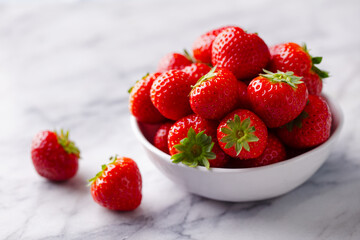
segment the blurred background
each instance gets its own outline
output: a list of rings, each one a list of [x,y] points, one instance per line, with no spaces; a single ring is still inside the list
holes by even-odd
[[[87,205],[94,206],[87,189],[83,189],[86,179],[91,178],[110,155],[116,153],[134,158],[139,164],[144,178],[144,198],[142,207],[148,210],[135,213],[152,219],[131,224],[147,226],[149,220],[154,226],[159,219],[154,214],[181,199],[194,199],[191,195],[178,190],[150,164],[131,131],[129,121],[127,89],[146,73],[155,71],[159,58],[170,52],[182,52],[184,48],[191,50],[192,43],[200,35],[211,29],[226,25],[237,25],[250,32],[257,32],[269,46],[284,42],[306,43],[312,56],[323,56],[323,61],[319,67],[330,72],[331,77],[324,81],[324,92],[340,103],[345,114],[345,125],[333,156],[311,181],[325,182],[337,179],[343,182],[340,193],[359,199],[359,182],[360,128],[358,122],[360,115],[360,78],[357,72],[360,66],[360,1],[350,0],[288,1],[284,0],[220,1],[167,1],[163,0],[143,1],[10,1],[0,0],[0,154],[1,158],[0,179],[4,181],[0,188],[1,216],[9,214],[9,218],[0,217],[3,235],[12,238],[38,238],[50,235],[72,236],[81,229],[90,232],[94,228],[111,220],[121,224],[125,218],[98,211],[92,215],[97,221],[82,217]],[[83,152],[78,175],[74,181],[76,192],[66,189],[61,192],[45,190],[54,188],[38,177],[32,168],[29,153],[31,139],[39,130],[59,128],[71,129],[71,136]],[[326,228],[321,236],[336,239],[359,239],[359,204],[354,214],[340,216],[340,221],[333,224],[347,223],[344,230]],[[50,202],[54,199],[58,199],[57,209],[70,205],[78,214],[73,219],[74,224],[65,232],[45,220],[53,214],[67,215],[51,208]],[[294,195],[305,201],[308,195],[316,194],[317,190],[305,189],[306,185],[288,196],[287,207],[298,204]],[[308,233],[292,229],[302,237],[320,234],[312,226],[311,217],[300,224]],[[349,206],[356,206],[349,198],[339,210],[333,210],[329,216],[334,218]],[[299,212],[316,212],[312,206],[320,206],[323,200],[312,199],[312,204]],[[75,203],[68,197],[58,198],[68,193],[78,194]],[[270,226],[277,228],[295,217],[290,217]],[[38,222],[52,229],[42,235]],[[181,215],[173,214],[173,224],[183,221]],[[211,209],[218,207],[241,206],[216,203]],[[329,191],[325,198],[337,197],[339,193]],[[165,196],[169,198],[167,203],[157,205]],[[326,219],[320,218],[317,223],[326,225]],[[80,220],[89,225],[80,227]],[[63,224],[70,219],[65,218],[59,221]],[[270,227],[264,229],[265,233],[271,233]],[[247,232],[248,236],[257,236],[252,232]],[[281,207],[271,210],[276,213]],[[39,201],[41,194],[47,195]],[[130,227],[129,232],[137,230]],[[350,180],[346,176],[353,176]]]

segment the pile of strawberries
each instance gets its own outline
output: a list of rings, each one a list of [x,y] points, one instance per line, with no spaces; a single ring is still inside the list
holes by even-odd
[[[312,57],[306,47],[291,42],[268,47],[258,34],[248,33],[239,27],[227,26],[207,32],[199,37],[193,44],[193,59],[185,50],[185,55],[172,52],[161,59],[156,72],[145,76],[130,90],[130,112],[140,123],[161,124],[153,140],[153,144],[162,151],[170,154],[173,162],[195,167],[199,165],[207,167],[257,167],[279,162],[301,153],[326,141],[330,135],[332,116],[326,100],[321,96],[322,86],[322,79],[328,77],[328,73],[316,67],[321,61],[322,57]]]
[[[140,122],[159,126],[152,143],[159,149],[170,154],[173,162],[191,166],[244,168],[262,166],[282,161],[301,153],[326,141],[330,136],[332,117],[327,101],[320,96],[322,89],[322,79],[328,77],[328,73],[320,70],[315,65],[321,63],[322,57],[311,57],[306,47],[293,43],[280,44],[269,48],[257,34],[248,33],[238,27],[230,26],[210,31],[200,36],[193,45],[193,59],[186,51],[184,55],[172,52],[161,59],[156,72],[145,76],[130,89],[130,112]],[[129,158],[116,156],[110,158],[110,163],[102,165],[101,170],[95,177],[89,180],[91,185],[91,194],[95,202],[109,209],[125,211],[136,209],[141,204],[142,194],[142,178],[136,162]],[[69,132],[40,131],[34,138],[31,147],[31,159],[38,174],[52,181],[66,181],[77,174],[80,151],[69,137]]]

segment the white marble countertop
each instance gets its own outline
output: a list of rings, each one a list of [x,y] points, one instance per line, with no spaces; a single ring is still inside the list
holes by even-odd
[[[171,1],[160,0],[156,1],[64,1],[47,1],[39,3],[0,1],[0,182],[0,239],[208,239],[302,239],[325,239],[360,240],[360,93],[360,78],[357,72],[360,66],[360,1],[352,1],[255,1],[236,3],[232,1]],[[189,49],[198,35],[212,28],[235,23],[251,32],[258,32],[269,45],[287,41],[306,42],[314,55],[322,55],[324,59],[321,67],[330,71],[332,77],[325,81],[324,91],[339,102],[345,114],[345,124],[336,148],[322,168],[305,184],[284,196],[266,201],[234,204],[209,200],[184,192],[165,177],[152,165],[132,133],[130,127],[127,103],[129,86],[146,73],[154,70],[160,57],[171,51],[181,51],[185,47]],[[122,213],[109,211],[94,203],[86,183],[99,169],[101,164],[115,153],[133,158],[138,162],[143,178],[143,202],[135,212]],[[50,183],[36,174],[31,163],[29,151],[32,137],[40,130],[59,128],[71,129],[71,138],[75,140],[82,152],[79,171],[76,177],[66,183],[58,184]]]

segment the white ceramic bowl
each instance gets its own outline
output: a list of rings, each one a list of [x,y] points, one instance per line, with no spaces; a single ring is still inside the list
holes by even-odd
[[[175,164],[171,162],[169,155],[159,150],[150,143],[144,136],[141,130],[144,126],[136,121],[134,117],[131,117],[131,124],[136,136],[145,149],[150,159],[161,172],[179,186],[192,193],[205,197],[217,200],[226,201],[237,202],[261,200],[275,197],[286,193],[298,187],[312,176],[326,160],[334,147],[343,123],[343,114],[338,106],[327,98],[333,116],[332,131],[330,138],[324,143],[317,147],[305,153],[290,159],[277,163],[261,167],[239,169],[213,168],[208,170],[204,167],[200,166],[192,168],[182,164]]]

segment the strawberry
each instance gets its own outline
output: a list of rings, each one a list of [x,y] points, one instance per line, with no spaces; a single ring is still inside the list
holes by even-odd
[[[31,157],[35,168],[39,175],[53,181],[62,181],[67,180],[73,177],[76,173],[78,169],[78,160],[80,156],[80,151],[75,145],[75,143],[69,140],[69,132],[64,133],[62,129],[59,135],[57,132],[47,131],[42,131],[37,134],[32,141],[31,150]]]
[[[181,70],[183,71],[189,75],[193,84],[193,85],[203,76],[208,73],[211,69],[208,65],[201,63],[194,63],[188,66]]]
[[[218,68],[218,70],[215,66],[212,70],[201,78],[199,80],[193,88],[190,94],[190,104],[193,111],[202,117],[208,119],[220,119],[235,108],[238,100],[238,84],[236,79],[234,75],[228,70],[224,68]]]
[[[267,142],[267,134],[268,136],[267,128],[261,119],[251,111],[243,109],[238,109],[228,114],[224,119],[222,119],[217,129],[217,136],[220,146],[224,151],[226,153],[232,157],[236,157],[240,159],[247,159],[259,157],[263,152],[266,146]]]
[[[312,57],[309,53],[305,43],[302,47],[295,43],[290,42],[288,43],[280,44],[270,47],[270,51],[271,57],[269,64],[269,69],[274,72],[278,70],[285,72],[290,71],[294,72],[295,75],[305,77],[302,79],[308,88],[309,94],[314,95],[320,95],[322,88],[322,79],[329,77],[328,72],[320,70],[314,65],[321,63],[323,57]]]
[[[244,161],[238,161],[242,163],[242,167],[249,168],[254,167],[258,167],[267,165],[283,161],[286,159],[286,152],[285,148],[278,138],[274,135],[270,133],[268,133],[267,145],[263,153],[258,157],[253,159],[249,159]]]
[[[247,109],[251,110],[251,105],[249,100],[247,91],[248,85],[242,81],[237,81],[238,87],[238,102],[237,106],[238,108]]]
[[[93,178],[88,181],[91,183],[91,194],[95,202],[104,207],[112,210],[129,211],[136,209],[140,205],[142,197],[142,178],[136,162],[130,158],[114,156],[110,158],[111,163],[102,165],[102,170]]]
[[[177,121],[171,128],[168,135],[168,142],[171,158],[175,164],[180,162],[191,167],[195,167],[199,165],[205,166],[206,168],[213,167],[221,167],[225,165],[228,160],[228,156],[222,151],[218,145],[216,137],[216,132],[217,122],[212,120],[207,120],[196,114],[192,114]]]
[[[162,115],[169,119],[173,120],[177,120],[193,112],[191,110],[188,96],[191,90],[191,80],[188,74],[180,70],[171,70],[161,74],[154,82],[151,88],[150,94],[152,102]]]
[[[223,27],[212,30],[202,35],[198,38],[195,41],[193,45],[193,54],[194,58],[200,62],[208,64],[211,64],[212,46],[213,42],[217,36],[217,35],[230,26],[225,26],[227,27]]]
[[[309,94],[314,95],[321,95],[323,84],[323,82],[319,75],[314,72],[311,70],[310,72],[303,74],[303,76],[302,80],[305,84],[308,90]]]
[[[154,141],[154,146],[166,153],[169,154],[168,141],[168,134],[170,129],[173,124],[173,122],[165,122],[167,123],[163,123],[157,131],[154,137],[153,143]]]
[[[190,58],[178,53],[170,53],[166,55],[159,61],[158,65],[157,72],[163,72],[175,69],[180,70],[187,66],[192,64],[192,62]]]
[[[328,105],[322,97],[314,95],[309,95],[309,101],[302,113],[293,121],[289,123],[285,126],[277,129],[277,136],[281,139],[283,143],[290,147],[299,149],[306,148],[314,147],[324,142],[329,138],[331,129],[332,116]]]
[[[130,94],[129,104],[129,108],[131,113],[138,121],[148,123],[156,123],[164,121],[165,119],[155,107],[151,101],[150,94],[150,90],[152,85],[154,81],[161,73],[156,73],[144,76],[140,81],[136,82],[135,86],[129,90]]]
[[[264,70],[268,74],[260,74],[260,76],[252,80],[248,87],[248,96],[251,103],[252,109],[265,123],[270,128],[280,127],[294,119],[301,113],[305,106],[308,98],[308,93],[305,85],[301,80],[300,82],[301,77],[294,76],[292,72],[280,72],[274,73]]]
[[[238,80],[243,80],[248,78],[252,78],[259,74],[266,65],[267,65],[270,58],[270,54],[267,46],[263,40],[256,34],[250,34],[238,27],[229,27],[222,31],[214,40],[212,48],[212,64],[215,66],[227,68],[235,75]]]

